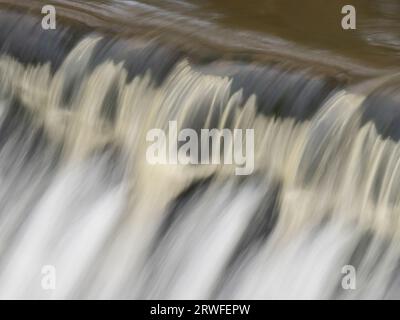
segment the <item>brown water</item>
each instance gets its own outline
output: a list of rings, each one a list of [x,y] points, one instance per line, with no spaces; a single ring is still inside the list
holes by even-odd
[[[272,35],[315,49],[319,49],[333,51],[355,59],[359,59],[377,65],[397,64],[399,60],[400,40],[400,2],[396,0],[371,1],[361,0],[350,1],[346,0],[325,1],[317,0],[258,0],[242,1],[238,0],[228,1],[223,0],[203,1],[191,1],[199,6],[199,10],[204,18],[211,18],[228,27],[237,31],[244,30],[250,30],[262,33],[267,36]],[[341,8],[347,4],[353,4],[357,11],[357,30],[343,30],[341,26]]]
[[[227,52],[251,52],[260,55],[280,55],[320,63],[339,66],[347,71],[357,73],[367,73],[363,68],[390,69],[397,66],[400,58],[400,22],[398,18],[400,11],[400,3],[395,0],[382,0],[378,1],[356,0],[351,1],[339,0],[335,1],[305,0],[300,1],[288,0],[251,0],[247,1],[233,0],[167,0],[129,1],[94,1],[60,0],[46,1],[34,0],[27,4],[25,0],[0,0],[0,4],[26,8],[29,5],[32,13],[40,14],[40,8],[44,3],[55,4],[61,18],[67,18],[75,23],[80,23],[122,35],[139,34],[158,37],[165,35],[179,39],[181,45],[188,48],[200,44],[194,51],[210,46],[217,46]],[[357,30],[343,30],[341,26],[341,8],[346,4],[353,4],[357,11]]]

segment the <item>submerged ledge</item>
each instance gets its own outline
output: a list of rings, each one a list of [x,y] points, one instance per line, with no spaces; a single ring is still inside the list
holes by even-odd
[[[134,2],[135,5],[124,7],[109,6],[105,3],[86,3],[58,0],[49,2],[57,7],[58,25],[75,29],[75,32],[85,33],[94,32],[100,33],[108,37],[128,40],[135,39],[152,40],[161,45],[169,46],[181,51],[190,58],[198,62],[219,61],[230,61],[265,64],[277,63],[286,65],[290,68],[309,68],[313,71],[347,81],[352,82],[383,75],[393,72],[393,67],[387,69],[325,50],[305,46],[278,37],[245,30],[239,32],[207,21],[177,14],[173,12],[165,12],[162,8],[147,6]],[[0,9],[16,11],[23,14],[27,14],[41,18],[41,7],[46,3],[36,0],[28,2],[19,0],[0,0]]]

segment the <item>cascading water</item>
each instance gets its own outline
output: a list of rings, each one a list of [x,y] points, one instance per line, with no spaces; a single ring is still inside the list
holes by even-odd
[[[202,52],[172,45],[150,32],[140,36],[114,36],[92,28],[97,25],[94,14],[85,28],[72,25],[68,28],[59,23],[56,31],[41,30],[39,17],[23,12],[17,1],[1,8],[0,21],[0,298],[48,298],[241,299],[299,298],[309,299],[399,298],[400,218],[400,150],[399,75],[386,69],[368,68],[343,58],[339,59],[338,75],[333,73],[332,59],[327,57],[320,67],[310,67],[313,57],[309,56],[304,63],[289,61],[290,45],[279,42],[259,42],[256,50],[268,50],[271,61],[241,59],[217,54],[209,47]],[[255,170],[250,176],[236,176],[231,165],[150,165],[146,160],[146,133],[153,128],[167,128],[170,120],[177,121],[179,128],[253,128],[255,136]],[[173,28],[180,16],[166,15],[152,6],[130,1],[135,10],[149,12],[159,19],[160,28]],[[42,266],[53,265],[57,272],[57,290],[42,290]],[[66,20],[80,7],[79,24],[89,14],[85,3],[56,1],[65,6],[61,12]],[[342,267],[352,265],[357,272],[357,290],[342,289]],[[274,52],[275,45],[287,50],[285,58],[279,59]],[[112,0],[113,13],[118,15],[123,3]],[[188,32],[203,20],[189,20]],[[247,35],[244,40],[250,46],[258,41]],[[346,74],[345,69],[351,66],[355,74]],[[146,15],[142,13],[134,17],[146,21]],[[299,61],[308,56],[302,48]],[[32,9],[40,2],[32,0]],[[215,26],[204,24],[210,31]]]

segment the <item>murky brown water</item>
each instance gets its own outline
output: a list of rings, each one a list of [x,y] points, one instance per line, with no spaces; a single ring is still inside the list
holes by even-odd
[[[171,36],[182,37],[188,46],[197,41],[212,43],[231,51],[235,49],[244,51],[271,52],[275,54],[292,55],[307,59],[341,65],[345,69],[355,69],[354,63],[376,68],[397,66],[400,60],[400,2],[396,0],[382,0],[378,1],[356,0],[349,1],[345,0],[326,1],[316,0],[228,0],[190,0],[104,1],[67,1],[63,0],[49,1],[34,0],[29,2],[18,0],[1,0],[0,4],[10,3],[14,6],[31,7],[31,11],[39,13],[39,7],[45,3],[56,4],[61,15],[92,26],[102,27],[121,34],[132,32],[148,33],[157,36],[163,31]],[[353,4],[357,11],[357,30],[342,30],[341,25],[341,8],[346,4]]]
[[[199,5],[204,17],[208,16],[233,29],[239,31],[244,29],[256,31],[268,35],[273,35],[314,48],[331,50],[351,57],[355,59],[363,59],[375,64],[395,64],[399,63],[400,41],[400,2],[396,0],[381,0],[377,1],[357,0],[350,1],[346,0],[325,1],[317,0],[253,0],[247,1],[233,0],[229,1],[221,0],[192,1]],[[353,4],[357,11],[357,27],[355,31],[343,30],[341,26],[341,8],[347,4]]]

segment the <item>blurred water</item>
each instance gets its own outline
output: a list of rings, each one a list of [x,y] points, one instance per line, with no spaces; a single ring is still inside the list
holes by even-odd
[[[1,1],[0,26],[0,298],[126,298],[193,299],[222,298],[255,299],[278,298],[330,299],[399,298],[399,227],[400,123],[396,41],[381,39],[372,24],[383,18],[395,37],[396,23],[391,10],[397,10],[394,1],[383,1],[375,5],[356,2],[360,10],[359,31],[347,35],[333,27],[314,29],[314,23],[325,21],[320,1],[305,1],[300,10],[305,10],[308,18],[296,12],[293,1],[255,1],[246,5],[233,1],[149,1],[144,4],[136,1],[52,1],[60,6],[60,22],[56,31],[44,32],[34,11],[42,2]],[[180,128],[253,128],[255,133],[255,171],[251,176],[236,177],[231,166],[162,165],[152,166],[146,160],[146,133],[153,128],[167,128],[169,120],[176,120]],[[55,266],[57,278],[56,290],[43,290],[41,268],[46,265]],[[357,273],[357,290],[342,289],[342,267],[353,265]],[[171,34],[172,30],[182,30],[193,35],[193,43],[179,33]],[[291,16],[299,21],[295,26],[288,22]],[[320,50],[326,52],[326,59],[319,58]],[[337,15],[329,8],[331,20]],[[365,47],[369,52],[357,55]]]

